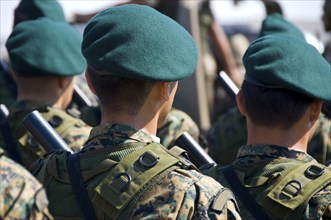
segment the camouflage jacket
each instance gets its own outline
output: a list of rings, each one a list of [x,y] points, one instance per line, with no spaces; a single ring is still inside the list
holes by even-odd
[[[72,149],[76,151],[80,150],[85,143],[88,137],[91,127],[87,126],[84,122],[79,119],[73,117],[66,113],[65,111],[39,103],[36,101],[20,101],[14,103],[10,109],[10,114],[8,119],[14,140],[17,142],[17,148],[20,153],[21,158],[23,166],[29,169],[32,163],[39,158],[43,157],[46,152],[27,131],[23,125],[22,122],[25,116],[34,110],[39,110],[45,118]],[[4,146],[3,142],[1,146]]]
[[[232,164],[240,182],[248,189],[250,194],[255,200],[264,210],[271,219],[327,219],[331,218],[331,191],[330,176],[323,177],[330,181],[325,185],[318,182],[311,182],[316,185],[317,192],[307,198],[300,190],[298,195],[294,195],[293,198],[304,198],[302,204],[299,199],[298,207],[290,209],[283,209],[289,212],[287,216],[279,209],[278,202],[271,205],[266,203],[266,197],[270,196],[269,192],[274,186],[280,188],[281,190],[285,188],[280,187],[278,181],[288,181],[293,183],[293,180],[300,182],[302,187],[306,186],[302,182],[307,174],[306,170],[293,170],[299,166],[310,163],[314,164],[314,167],[323,167],[323,172],[329,169],[326,175],[330,175],[330,167],[325,167],[317,162],[309,155],[303,152],[292,150],[287,148],[269,145],[247,145],[240,148],[236,159]],[[225,186],[229,185],[223,174],[221,165],[204,172],[213,177]],[[240,208],[240,215],[245,219],[253,219],[248,211],[240,200],[238,200]],[[289,176],[286,174],[291,174],[294,171],[298,173]],[[292,176],[299,175],[298,180]],[[280,204],[285,206],[285,202],[282,201]],[[319,181],[317,178],[312,181]],[[309,179],[305,184],[310,183]]]
[[[135,177],[129,178],[129,186],[138,187],[137,192],[128,202],[128,207],[124,208],[129,215],[117,210],[127,198],[132,188],[117,191],[112,188],[117,175],[112,175],[113,170],[117,168],[122,161],[139,151],[148,152],[144,150],[146,144],[153,143],[158,139],[141,130],[137,130],[129,126],[116,124],[95,127],[92,131],[88,141],[80,153],[80,165],[86,188],[92,203],[97,219],[150,219],[225,219],[229,216],[240,219],[235,207],[233,200],[224,198],[222,193],[225,189],[213,179],[192,169],[183,169],[179,167],[168,170],[168,168],[163,171],[164,175],[153,176],[151,180],[154,184],[147,184],[142,186],[133,184]],[[81,211],[73,197],[72,187],[68,181],[68,174],[65,167],[67,158],[63,153],[54,153],[44,160],[37,177],[45,186],[50,202],[50,211],[55,217],[68,218],[83,218]],[[143,158],[140,156],[138,160],[128,162],[129,170],[124,172],[132,172],[137,168],[135,164]],[[110,161],[119,162],[113,167],[104,167],[103,164]],[[217,206],[223,198],[223,205]],[[57,166],[51,166],[56,160]],[[96,174],[93,170],[100,170]],[[162,147],[164,151],[168,150]],[[162,155],[159,160],[162,161]],[[143,175],[143,171],[139,175]]]
[[[3,151],[0,147],[0,181],[1,185],[0,190],[0,219],[52,219],[52,218],[48,211],[48,200],[45,192],[40,183],[24,168],[10,159],[5,156]]]

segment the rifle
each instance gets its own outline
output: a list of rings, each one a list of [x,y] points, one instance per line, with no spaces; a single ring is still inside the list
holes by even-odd
[[[189,160],[201,170],[210,168],[216,166],[216,163],[203,149],[192,137],[188,132],[184,132],[183,134],[176,139],[175,144],[176,145],[187,151],[189,158]]]
[[[70,152],[67,160],[68,172],[70,180],[76,200],[86,220],[87,219],[96,219],[96,217],[84,183],[84,178],[83,178],[80,166],[79,153],[74,153],[70,148],[51,126],[39,112],[36,110],[26,116],[23,120],[24,125],[35,138],[37,139],[47,152],[59,150]]]
[[[11,129],[9,125],[8,118],[9,112],[7,108],[4,104],[0,104],[0,128],[4,143],[7,146],[5,146],[10,158],[19,163],[22,164],[22,162],[19,151],[18,151],[16,143],[12,134]]]
[[[58,150],[64,150],[70,152],[72,155],[73,151],[72,150],[65,142],[57,133],[53,128],[37,110],[35,110],[26,116],[23,120],[23,124],[32,135],[34,136],[47,152],[50,152]]]
[[[218,80],[221,85],[234,101],[236,100],[236,96],[239,91],[239,89],[227,74],[223,71],[222,70],[219,74],[219,76]]]

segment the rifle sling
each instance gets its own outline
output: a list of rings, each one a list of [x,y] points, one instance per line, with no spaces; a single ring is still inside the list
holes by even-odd
[[[68,168],[69,176],[72,187],[76,200],[86,220],[92,220],[96,219],[96,215],[95,215],[93,207],[87,191],[85,187],[83,178],[80,166],[79,153],[73,153],[75,154],[70,154],[69,153],[67,162],[68,164]]]
[[[263,209],[255,200],[251,195],[247,189],[241,184],[239,179],[238,179],[237,175],[234,171],[232,164],[230,164],[222,168],[222,171],[225,178],[230,186],[231,189],[234,193],[236,197],[240,199],[245,207],[251,214],[255,219],[258,219],[269,220],[270,218],[264,211]]]

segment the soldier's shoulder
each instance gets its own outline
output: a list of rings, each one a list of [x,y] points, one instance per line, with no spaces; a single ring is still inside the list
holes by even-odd
[[[167,218],[172,215],[176,216],[177,219],[207,219],[211,218],[216,219],[227,219],[228,213],[233,212],[232,216],[240,217],[236,209],[233,195],[231,191],[221,185],[213,179],[194,170],[178,169],[170,172],[161,179],[159,183],[155,185],[153,189],[149,190],[146,195],[146,200],[142,200],[137,209],[136,216],[143,216],[143,214],[148,214],[144,211],[147,207],[153,209],[155,216]]]
[[[0,211],[1,217],[6,217],[14,219],[27,219],[32,217],[32,215],[36,217],[41,213],[43,215],[48,212],[48,201],[44,190],[41,184],[24,168],[10,159],[1,155],[0,160],[1,185],[0,190],[2,197],[3,201],[1,201],[2,207]]]

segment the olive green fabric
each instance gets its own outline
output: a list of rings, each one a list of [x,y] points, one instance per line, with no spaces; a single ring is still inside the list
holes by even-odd
[[[275,34],[279,33],[290,34],[299,38],[303,40],[305,40],[305,39],[304,35],[300,29],[293,24],[286,20],[284,18],[281,14],[277,13],[272,13],[274,14],[269,15],[263,20],[261,29],[260,33],[260,37],[271,34]]]
[[[83,53],[89,65],[98,71],[95,71],[101,75],[110,75],[141,80],[166,81],[176,81],[188,77],[193,73],[197,63],[197,50],[190,34],[181,26],[173,20],[148,6],[130,4],[111,8],[101,12],[89,21],[85,29],[82,46]]]
[[[327,62],[314,47],[301,40],[294,36],[287,34],[272,34],[257,39],[252,43],[244,54],[243,61],[246,71],[245,80],[256,85],[269,88],[283,88],[292,90],[319,100],[327,101],[331,101],[331,91],[330,87],[331,83],[331,66]]]
[[[41,17],[46,17],[54,21],[62,21],[62,22],[66,21],[64,13],[62,8],[58,1],[54,0],[22,0],[16,9],[17,13],[19,13],[23,15],[28,19],[35,19]]]
[[[86,69],[86,62],[80,51],[80,46],[82,41],[82,37],[80,33],[68,24],[63,22],[54,22],[47,18],[39,18],[39,19],[23,22],[14,27],[13,31],[7,41],[6,45],[10,59],[11,64],[13,69],[17,75],[25,77],[34,76],[70,76],[80,74]]]

